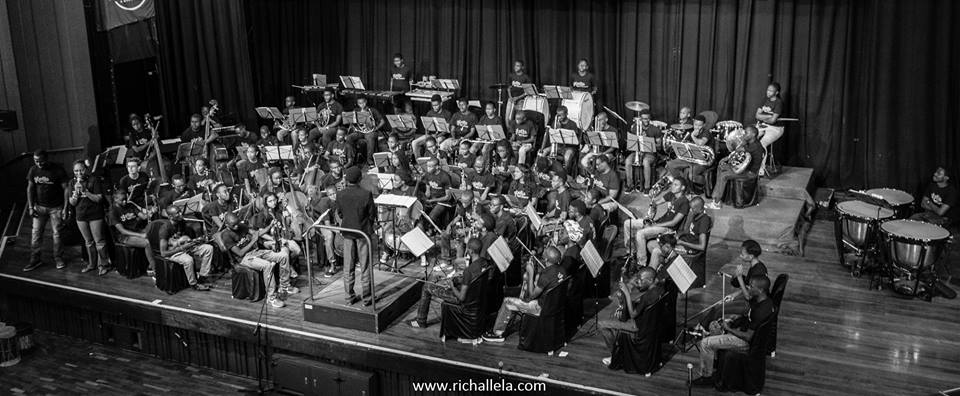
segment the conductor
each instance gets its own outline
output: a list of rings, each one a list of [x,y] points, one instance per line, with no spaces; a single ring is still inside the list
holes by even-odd
[[[377,212],[372,193],[358,186],[362,178],[360,168],[352,167],[345,171],[345,180],[347,185],[337,196],[341,212],[341,227],[360,231],[372,239],[374,230],[373,222],[377,217]],[[372,305],[374,296],[370,283],[370,275],[371,265],[368,245],[365,239],[354,233],[343,233],[344,281],[346,300],[351,305],[359,302],[361,298],[356,295],[354,291],[355,272],[358,262],[361,269],[361,284],[364,306]]]

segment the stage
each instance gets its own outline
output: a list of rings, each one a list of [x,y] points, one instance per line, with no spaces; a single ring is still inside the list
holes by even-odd
[[[960,381],[960,342],[956,338],[956,318],[960,310],[960,300],[935,299],[932,303],[899,298],[890,291],[867,290],[868,279],[854,279],[837,262],[831,221],[817,220],[809,236],[805,258],[766,253],[761,257],[773,275],[790,273],[781,315],[777,356],[768,360],[765,394],[847,395],[852,394],[917,394],[955,387]],[[47,265],[23,274],[29,230],[24,229],[16,243],[6,248],[0,266],[0,287],[5,315],[31,322],[40,329],[127,348],[167,359],[255,376],[254,332],[262,304],[231,299],[229,276],[216,281],[211,292],[187,290],[170,296],[155,288],[149,278],[126,279],[115,272],[103,277],[81,273],[77,258],[63,271]],[[274,352],[291,353],[375,373],[382,394],[410,394],[410,381],[501,378],[511,381],[539,381],[547,384],[549,394],[676,394],[684,392],[688,363],[698,364],[696,350],[672,356],[660,370],[649,378],[606,369],[599,361],[607,355],[599,336],[577,337],[563,349],[567,356],[534,354],[516,350],[517,336],[512,334],[503,344],[482,343],[476,346],[439,340],[439,307],[433,304],[427,329],[415,329],[405,324],[415,315],[411,308],[379,334],[305,322],[301,305],[307,294],[304,274],[295,282],[303,291],[287,300],[287,308],[268,309],[262,320]],[[720,278],[710,274],[706,287],[690,292],[690,308],[692,313],[720,298]],[[708,275],[736,257],[737,250],[719,241],[711,245],[708,256]],[[336,277],[321,280],[335,288]],[[715,391],[695,389],[696,394],[711,394]],[[584,303],[592,312],[593,299]],[[67,250],[75,258],[77,248]],[[682,296],[678,313],[682,315]]]

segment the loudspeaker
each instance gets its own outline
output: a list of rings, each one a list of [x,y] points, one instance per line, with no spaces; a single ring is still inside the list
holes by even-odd
[[[0,110],[0,130],[11,131],[15,130],[19,128],[16,112],[11,110]]]

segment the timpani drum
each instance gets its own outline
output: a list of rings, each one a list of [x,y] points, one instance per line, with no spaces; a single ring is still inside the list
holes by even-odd
[[[508,100],[506,112],[506,117],[504,121],[509,123],[509,121],[514,119],[515,111],[524,110],[522,111],[532,112],[540,113],[544,119],[538,121],[550,121],[550,114],[549,105],[546,97],[538,95],[527,95],[521,97],[511,98]]]
[[[892,218],[894,214],[892,210],[863,202],[855,200],[837,203],[839,229],[843,243],[857,250],[862,250],[876,237],[877,227],[881,221]]]
[[[866,193],[880,196],[892,206],[895,213],[895,218],[900,219],[908,217],[911,213],[911,207],[914,201],[914,197],[910,194],[901,190],[886,188],[876,188],[865,191]]]
[[[716,134],[715,138],[717,141],[725,143],[730,152],[734,151],[743,141],[744,129],[742,123],[732,120],[718,121],[714,128]]]
[[[941,255],[944,246],[951,234],[945,229],[936,225],[912,220],[892,220],[884,223],[880,226],[886,245],[886,250],[891,264],[899,268],[911,271],[917,271],[924,268],[930,268]]]
[[[588,92],[581,92],[576,91],[571,92],[572,98],[562,100],[562,105],[567,108],[567,118],[574,121],[581,130],[586,130],[591,124],[593,120],[594,110],[594,105],[592,95]]]

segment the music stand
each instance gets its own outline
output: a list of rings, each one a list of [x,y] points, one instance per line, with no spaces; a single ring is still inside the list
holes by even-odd
[[[685,342],[689,339],[685,331],[685,326],[688,320],[688,292],[690,288],[696,280],[697,276],[679,253],[672,263],[667,268],[667,272],[671,279],[677,287],[680,292],[684,294],[684,320],[680,326],[680,330],[676,338],[674,339],[673,344],[675,346],[683,340],[685,341],[678,348],[685,353],[697,344]]]
[[[598,276],[604,262],[593,242],[588,240],[580,252],[580,255],[588,269],[593,279],[593,285],[595,290],[595,294],[599,296]],[[599,298],[595,298],[594,307],[594,323],[593,328],[584,332],[583,337],[595,334],[599,329]]]
[[[550,142],[554,144],[563,145],[579,145],[579,141],[574,130],[560,128],[556,129],[550,128],[549,133]]]
[[[301,108],[291,109],[288,115],[288,122],[295,124],[304,123],[311,123],[317,121],[319,118],[316,108],[312,107],[303,107]]]
[[[385,169],[391,167],[390,154],[389,152],[377,152],[372,155],[374,163],[374,167],[380,169]]]
[[[293,150],[291,145],[279,145],[277,146],[264,146],[263,151],[265,154],[268,162],[271,161],[277,161],[292,160],[294,159]]]
[[[180,209],[182,215],[187,215],[201,212],[203,205],[203,193],[199,193],[191,197],[178,200],[174,201],[171,205]]]
[[[450,129],[449,125],[446,120],[441,117],[430,117],[422,116],[421,119],[422,122],[426,131],[441,133],[449,133]]]
[[[553,85],[544,85],[543,89],[547,99],[553,99],[568,100],[573,98],[572,93],[572,87]]]
[[[614,148],[619,148],[619,143],[617,133],[612,131],[600,131],[598,132],[592,131],[587,133],[588,141],[590,145]]]
[[[702,146],[690,143],[684,143],[671,141],[670,144],[678,158],[685,161],[695,163],[706,163],[710,152]]]
[[[505,272],[508,268],[514,257],[514,256],[508,244],[503,236],[499,236],[491,245],[487,250],[488,253],[497,266],[501,273]]]
[[[521,87],[524,91],[524,95],[538,95],[537,89],[535,85],[533,84],[522,84]]]
[[[396,208],[402,208],[407,211],[417,201],[416,197],[391,194],[381,194],[373,200],[375,204],[381,206],[394,209],[391,217],[391,221],[395,236],[398,229],[396,223]],[[398,265],[398,238],[394,237],[394,242],[393,246],[394,254],[393,266],[392,270],[397,273],[402,273]],[[378,180],[378,186],[382,180],[381,176],[387,176],[391,187],[393,183],[393,174],[377,174]],[[404,241],[411,250],[413,252],[411,244]],[[426,241],[430,241],[432,246],[432,242],[428,237]],[[414,243],[418,246],[421,246],[421,243]],[[407,236],[406,233],[401,239]],[[424,251],[429,250],[429,246]],[[414,230],[420,230],[415,227]]]
[[[260,118],[269,119],[281,119],[285,118],[284,116],[277,107],[256,107],[255,110]]]
[[[499,125],[476,125],[475,127],[478,133],[478,139],[490,142],[495,142],[501,140],[506,139],[505,130]]]
[[[416,129],[416,119],[414,115],[408,114],[391,115],[386,116],[388,122],[393,129]]]
[[[343,88],[348,89],[365,90],[364,84],[360,78],[356,76],[340,76],[340,78]]]
[[[352,111],[348,112],[344,112],[341,114],[342,118],[342,123],[346,125],[355,124],[359,123],[358,122],[358,113],[355,111]]]
[[[644,136],[638,136],[634,134],[627,134],[627,150],[630,151],[646,153],[652,153],[656,152],[656,143],[655,139],[650,137]]]

